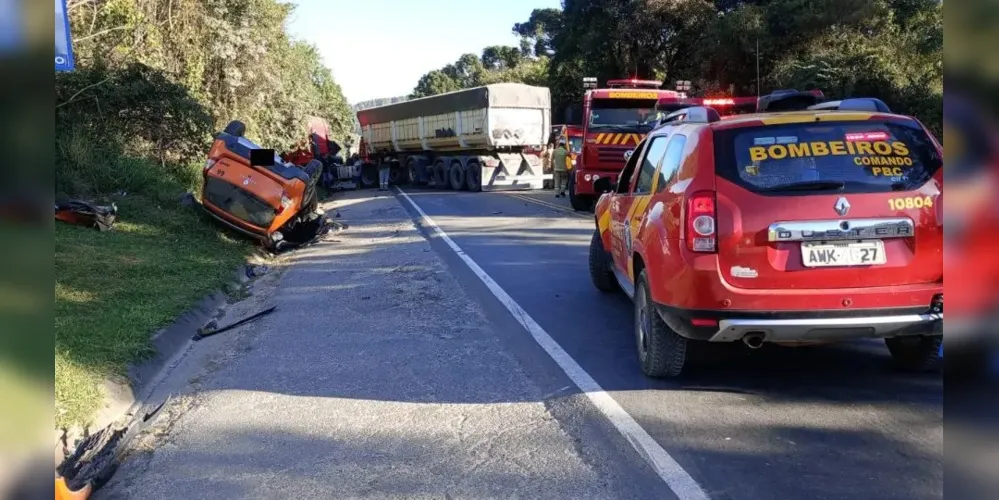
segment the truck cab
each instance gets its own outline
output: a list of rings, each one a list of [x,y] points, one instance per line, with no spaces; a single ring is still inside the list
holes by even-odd
[[[597,88],[596,78],[584,78],[585,93],[583,106],[582,147],[576,158],[576,163],[569,181],[569,191],[570,203],[575,210],[589,211],[599,195],[612,189],[629,155],[640,142],[658,123],[660,113],[656,108],[660,99],[682,97],[679,92],[671,90],[661,90],[661,81],[632,79],[610,80],[606,82],[606,88]]]

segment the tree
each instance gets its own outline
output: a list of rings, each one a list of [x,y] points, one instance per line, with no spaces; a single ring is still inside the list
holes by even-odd
[[[459,90],[462,88],[458,82],[442,70],[434,70],[422,76],[409,98],[411,99],[435,95]]]
[[[516,67],[524,58],[518,47],[504,46],[490,46],[483,49],[481,59],[483,67],[490,70],[497,70]]]
[[[518,35],[528,42],[533,50],[533,55],[537,57],[552,55],[555,48],[553,42],[557,32],[561,29],[563,20],[561,10],[553,8],[534,9],[525,23],[516,23],[513,27],[514,34]]]

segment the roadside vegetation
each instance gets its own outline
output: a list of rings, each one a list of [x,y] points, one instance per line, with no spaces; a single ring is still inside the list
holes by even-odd
[[[101,402],[103,380],[124,374],[128,365],[150,354],[150,336],[202,297],[225,284],[253,247],[220,231],[184,201],[184,194],[198,190],[202,165],[213,133],[235,118],[247,123],[247,136],[271,148],[286,149],[305,135],[305,116],[322,116],[329,121],[336,139],[354,130],[350,107],[313,46],[289,38],[283,27],[293,7],[275,0],[69,0],[78,70],[56,76],[56,199],[81,198],[103,204],[116,203],[119,209],[118,224],[109,232],[57,223],[55,230],[56,423],[59,427],[87,423]]]
[[[565,119],[565,110],[582,102],[582,77],[596,77],[601,80],[630,77],[661,80],[672,89],[676,80],[691,80],[695,95],[754,95],[784,88],[822,89],[830,99],[856,95],[879,97],[897,111],[917,116],[942,139],[943,43],[942,1],[927,0],[563,0],[564,9],[535,9],[527,20],[511,27],[521,39],[519,47],[485,47],[481,54],[465,54],[455,62],[423,75],[410,97],[421,97],[501,81],[515,81],[552,88],[554,122]]]

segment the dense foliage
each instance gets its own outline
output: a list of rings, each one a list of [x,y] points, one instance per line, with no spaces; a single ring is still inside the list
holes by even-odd
[[[536,9],[527,20],[512,27],[521,40],[520,47],[489,47],[479,56],[467,53],[456,62],[422,76],[412,96],[425,96],[498,81],[515,81],[551,87],[559,120],[561,111],[578,103],[582,95],[581,78],[588,76],[598,77],[599,81],[630,76],[662,80],[667,89],[677,80],[692,80],[695,94],[753,95],[781,88],[819,88],[832,98],[855,95],[880,97],[898,111],[914,114],[939,133],[942,108],[942,60],[943,40],[942,3],[934,0],[563,0],[563,9]]]
[[[64,193],[107,193],[112,191],[141,189],[170,173],[191,176],[189,165],[206,151],[211,133],[222,128],[230,120],[239,119],[247,123],[247,135],[267,146],[282,150],[305,136],[305,117],[316,114],[330,121],[335,137],[342,137],[354,130],[350,106],[314,47],[289,37],[284,26],[294,6],[277,0],[70,0],[69,6],[78,70],[57,76],[57,188]]]

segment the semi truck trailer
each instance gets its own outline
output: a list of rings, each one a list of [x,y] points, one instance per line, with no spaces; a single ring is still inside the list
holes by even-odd
[[[358,111],[357,115],[361,128],[360,154],[362,184],[367,187],[376,186],[378,165],[386,163],[390,166],[390,184],[428,185],[440,188],[471,191],[517,189],[542,189],[546,180],[552,180],[552,174],[542,171],[541,152],[549,136],[551,99],[549,88],[515,83],[500,83],[406,101]]]

